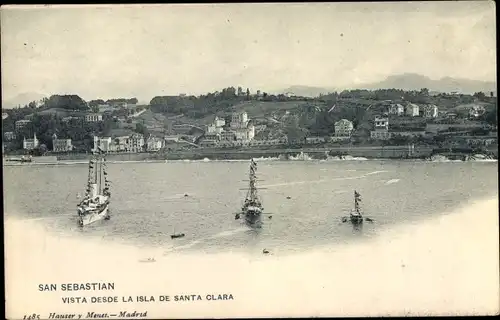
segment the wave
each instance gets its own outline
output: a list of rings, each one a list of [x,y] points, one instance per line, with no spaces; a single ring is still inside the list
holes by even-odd
[[[249,159],[213,159],[205,158],[201,160],[191,160],[187,159],[179,160],[166,160],[163,162],[168,163],[177,163],[181,162],[192,163],[199,163],[204,162],[202,163],[213,162],[246,162],[250,161],[250,157]],[[274,161],[281,160],[277,157],[255,157],[257,158],[252,158],[255,162],[262,161]]]
[[[329,157],[328,156],[327,161],[366,161],[370,159],[363,157],[356,157],[348,155],[344,155],[346,156],[337,156]]]
[[[396,183],[400,181],[400,179],[392,179],[387,181],[386,180],[385,184],[388,185]]]
[[[296,156],[289,156],[289,160],[294,161],[309,161],[314,160],[313,158],[306,153],[302,152]]]
[[[349,180],[360,179],[365,178],[372,175],[388,172],[389,171],[381,170],[377,170],[379,171],[375,171],[367,173],[362,175],[349,177],[341,177],[326,179],[312,180],[296,181],[286,182],[268,185],[262,185],[262,187],[269,188],[267,187],[272,187],[287,186],[300,184],[319,183],[321,183],[331,181],[336,181]]]

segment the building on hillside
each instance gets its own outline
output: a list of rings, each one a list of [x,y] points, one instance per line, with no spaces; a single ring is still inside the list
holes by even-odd
[[[103,119],[102,114],[98,113],[92,113],[90,114],[86,114],[85,117],[85,121],[88,122],[101,122]]]
[[[138,134],[136,133],[131,135],[126,143],[127,143],[127,151],[133,153],[138,153],[144,151],[145,142],[144,137],[142,134]]]
[[[4,120],[4,119],[8,118],[9,115],[7,113],[3,112],[2,115],[2,120]]]
[[[248,114],[245,112],[240,112],[238,113],[233,113],[232,116],[230,126],[231,129],[239,129],[246,128],[249,121],[248,118]]]
[[[210,124],[207,128],[207,133],[212,134],[212,133],[216,133],[220,134],[223,130],[224,131],[223,127],[225,126],[225,120],[217,117],[216,115],[214,122]]]
[[[10,132],[5,132],[4,135],[4,140],[6,141],[10,141],[15,140],[17,136],[16,136],[15,132],[12,132],[8,131]]]
[[[220,140],[223,141],[233,141],[237,140],[236,137],[236,131],[230,130],[226,131],[223,131],[220,135]]]
[[[377,130],[385,130],[387,131],[389,127],[389,119],[386,117],[384,117],[376,116],[374,120],[374,129]]]
[[[111,137],[102,137],[94,136],[93,139],[94,139],[94,143],[92,151],[96,151],[99,149],[105,152],[110,152],[114,151],[112,145],[112,141]]]
[[[406,107],[406,115],[408,116],[415,117],[419,116],[419,106],[415,104],[411,103],[407,103],[409,104]]]
[[[129,152],[129,148],[128,143],[130,138],[131,137],[127,135],[125,136],[118,136],[112,139],[111,138],[110,148],[110,152],[119,152],[117,153],[124,152]]]
[[[389,131],[389,118],[385,117],[376,116],[374,120],[374,128],[375,129],[370,132],[370,137],[373,139],[381,140],[385,140],[390,139],[391,135]]]
[[[155,152],[159,151],[163,148],[164,144],[164,139],[163,139],[150,135],[147,140],[146,145],[146,150],[149,152]]]
[[[102,113],[108,111],[113,111],[115,108],[112,106],[108,104],[100,104],[98,105],[97,106],[97,107],[99,111],[99,113]]]
[[[389,106],[388,113],[388,114],[393,115],[401,116],[404,115],[405,111],[403,105],[399,104],[392,104]]]
[[[342,137],[350,137],[354,128],[352,122],[346,119],[342,119],[334,123],[335,135],[335,136]]]
[[[236,136],[237,141],[238,140],[245,141],[252,141],[255,136],[255,127],[251,122],[249,123],[248,124],[246,128],[235,129],[234,131]]]
[[[425,130],[421,130],[415,131],[391,131],[391,137],[398,137],[396,136],[405,137],[422,137],[426,135],[426,134]]]
[[[73,116],[70,116],[62,118],[62,122],[67,123],[74,121],[82,120],[81,119],[81,118]]]
[[[174,134],[189,134],[192,129],[193,129],[193,125],[187,124],[176,124],[171,127],[171,132]]]
[[[239,141],[250,141],[254,139],[255,135],[255,127],[252,122],[248,118],[248,114],[245,112],[241,112],[237,113],[233,113],[232,116],[230,126],[231,131],[234,132],[235,139]],[[221,140],[226,140],[223,136]]]
[[[68,152],[72,150],[73,150],[72,140],[70,139],[59,139],[55,133],[54,133],[52,137],[53,151],[54,152]]]
[[[306,137],[306,139],[305,139],[307,144],[315,144],[322,143],[326,142],[327,139],[324,137],[317,136],[313,136],[311,137]]]
[[[479,105],[473,105],[469,110],[469,116],[473,118],[477,118],[484,114],[485,113],[485,109],[483,106]]]
[[[453,112],[446,112],[444,116],[445,116],[446,119],[450,120],[454,120],[458,118],[458,114]]]
[[[439,113],[438,108],[436,105],[430,104],[424,107],[424,117],[427,118],[437,118]]]
[[[40,144],[38,138],[37,140],[36,134],[34,134],[33,139],[26,139],[24,136],[23,143],[23,149],[28,150],[33,150],[39,147]]]
[[[31,124],[31,121],[29,120],[19,120],[15,122],[15,127],[16,131],[22,130],[24,128],[30,124]]]

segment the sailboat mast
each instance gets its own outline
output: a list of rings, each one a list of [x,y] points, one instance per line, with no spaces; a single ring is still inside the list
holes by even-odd
[[[102,163],[101,161],[103,160],[99,159],[101,163],[101,166],[99,172],[99,194],[103,193],[102,192]]]
[[[355,212],[359,215],[360,215],[359,204],[360,198],[360,194],[355,191],[354,192],[354,200]]]
[[[93,154],[93,158],[95,159],[94,178],[94,183],[97,184],[97,177],[98,165],[97,156],[96,158],[95,154]]]
[[[253,159],[252,158],[251,163],[249,176],[250,184],[250,191],[249,189],[250,197],[253,201],[254,200],[257,198],[257,192],[255,184],[256,182],[256,172],[257,166]]]

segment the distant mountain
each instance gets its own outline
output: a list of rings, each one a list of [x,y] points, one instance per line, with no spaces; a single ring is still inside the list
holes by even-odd
[[[366,89],[371,90],[392,88],[406,90],[418,90],[425,88],[432,92],[442,92],[446,93],[457,92],[467,94],[472,94],[479,91],[487,93],[493,91],[495,94],[497,91],[495,82],[490,82],[466,79],[458,79],[447,77],[438,80],[434,80],[422,75],[410,73],[390,76],[384,80],[379,82],[359,85],[347,86],[340,88],[316,87],[295,85],[283,90],[279,90],[279,93],[292,93],[298,96],[314,97],[331,92],[335,91],[339,92],[345,89]]]
[[[321,94],[327,94],[335,91],[339,89],[331,88],[325,88],[319,87],[305,86],[295,85],[297,86],[292,86],[288,88],[281,90],[278,91],[278,94],[285,94],[289,93],[295,95],[295,96],[312,97],[316,97],[320,95]]]
[[[455,92],[470,94],[481,91],[487,93],[492,92],[490,91],[496,92],[496,82],[490,82],[466,79],[459,79],[448,77],[443,78],[439,80],[434,80],[422,75],[409,73],[391,76],[380,82],[355,86],[355,88],[362,89],[371,89],[369,90],[391,88],[406,90],[419,90],[423,88],[427,88],[431,91],[448,93]]]
[[[10,99],[4,100],[2,102],[2,109],[6,109],[18,107],[16,106],[20,105],[22,107],[26,105],[32,101],[38,101],[48,96],[39,93],[31,92],[26,92],[28,93],[23,93],[16,96]]]

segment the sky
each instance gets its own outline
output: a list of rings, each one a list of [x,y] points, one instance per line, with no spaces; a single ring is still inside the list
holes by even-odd
[[[489,81],[496,81],[496,36],[495,3],[491,1],[457,2],[329,3],[126,5],[96,6],[1,6],[1,56],[3,101],[27,92],[45,94],[77,94],[86,100],[99,98],[136,97],[141,101],[149,101],[153,96],[185,93],[198,95],[230,86],[239,86],[268,91],[283,89],[293,85],[337,87],[380,81],[391,75],[405,73],[418,73],[434,79],[450,77]]]

